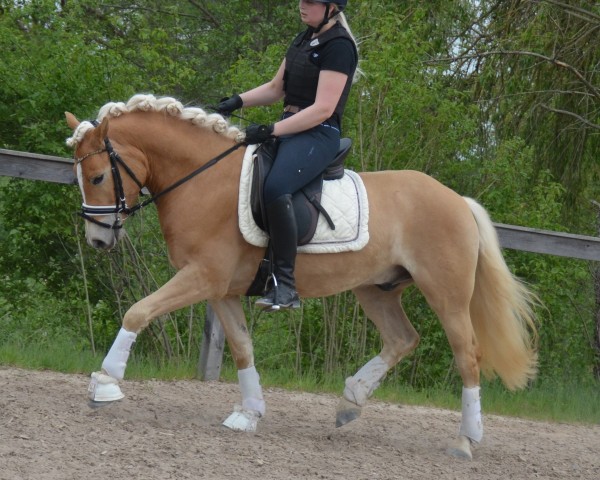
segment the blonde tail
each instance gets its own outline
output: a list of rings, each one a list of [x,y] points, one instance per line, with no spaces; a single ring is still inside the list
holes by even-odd
[[[478,225],[480,239],[479,254],[474,292],[470,306],[471,319],[481,354],[480,369],[488,377],[498,374],[508,389],[512,390],[525,387],[530,379],[535,378],[537,371],[537,356],[536,349],[537,333],[534,323],[533,306],[540,303],[537,297],[520,281],[510,272],[503,258],[496,231],[485,209],[475,201],[465,197]]]

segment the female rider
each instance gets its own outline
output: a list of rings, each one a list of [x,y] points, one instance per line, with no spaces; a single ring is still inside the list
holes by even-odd
[[[256,301],[256,305],[268,311],[275,311],[281,308],[298,308],[300,303],[295,284],[294,270],[297,247],[297,225],[291,199],[292,195],[321,174],[332,161],[338,151],[342,116],[358,63],[356,43],[342,11],[347,6],[347,0],[299,0],[300,20],[309,27],[294,39],[274,78],[265,84],[240,94],[222,100],[216,108],[224,116],[242,107],[270,105],[284,98],[284,111],[280,121],[270,125],[250,125],[246,130],[246,142],[250,144],[261,143],[272,137],[277,138],[278,146],[276,158],[264,185],[264,199],[273,258],[274,279],[265,296]]]

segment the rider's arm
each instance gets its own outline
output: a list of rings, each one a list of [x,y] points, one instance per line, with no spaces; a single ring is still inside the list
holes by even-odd
[[[275,76],[272,80],[260,86],[239,95],[243,101],[243,106],[247,107],[269,105],[276,103],[284,97],[284,90],[283,77],[285,69],[285,58]]]
[[[289,117],[274,124],[274,128],[273,135],[278,136],[296,133],[307,130],[316,126],[328,119],[332,116],[340,99],[347,81],[348,75],[340,72],[329,70],[322,70],[319,75],[319,79],[315,101],[312,105]]]

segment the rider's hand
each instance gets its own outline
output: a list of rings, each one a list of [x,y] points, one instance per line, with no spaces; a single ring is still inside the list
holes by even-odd
[[[264,125],[252,124],[247,127],[245,131],[246,135],[245,139],[245,143],[252,145],[262,143],[269,139],[275,137],[273,136],[274,126],[272,125]]]
[[[222,115],[226,117],[230,116],[232,112],[242,107],[243,105],[243,101],[239,95],[235,94],[230,97],[224,97],[216,107],[217,112]]]

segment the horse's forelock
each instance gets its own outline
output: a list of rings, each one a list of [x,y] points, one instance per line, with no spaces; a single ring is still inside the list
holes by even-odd
[[[75,129],[72,136],[67,139],[66,142],[67,146],[72,148],[76,147],[78,143],[82,140],[85,135],[89,130],[94,128],[93,124],[88,121],[82,121]]]

